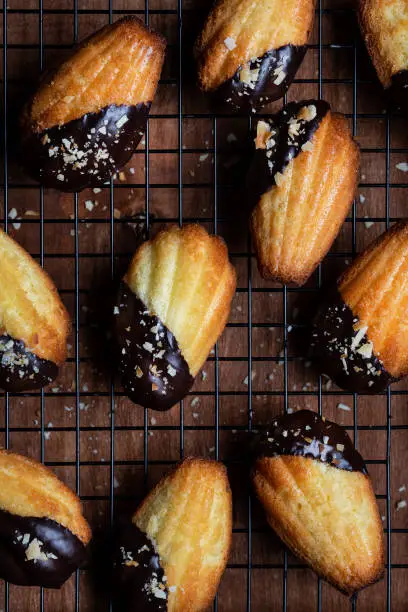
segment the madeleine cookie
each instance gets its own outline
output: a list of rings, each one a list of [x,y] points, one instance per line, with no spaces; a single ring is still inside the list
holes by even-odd
[[[229,261],[226,245],[221,238],[209,235],[200,225],[186,225],[181,228],[173,226],[161,232],[152,240],[146,242],[136,251],[128,270],[121,283],[114,311],[114,330],[118,351],[118,366],[126,393],[135,403],[159,410],[167,410],[183,398],[192,386],[195,377],[224,328],[229,315],[230,307],[236,284],[235,270]]]
[[[22,119],[22,152],[25,168],[30,175],[44,185],[65,191],[78,191],[90,185],[105,183],[130,159],[144,132],[148,114],[156,89],[164,59],[165,43],[162,37],[146,28],[138,18],[125,17],[112,24],[106,26],[84,41],[68,60],[55,71],[43,79],[39,88],[25,108]]]
[[[80,502],[76,495],[57,478],[49,469],[33,460],[1,449],[0,454],[0,578],[15,584],[29,586],[42,586],[48,588],[59,588],[86,559],[86,547],[91,537],[91,532],[88,524],[82,514]]]
[[[133,516],[132,521],[122,533],[117,541],[115,563],[115,573],[119,594],[127,603],[126,610],[166,610],[170,612],[199,612],[208,608],[214,598],[223,572],[226,566],[232,537],[232,504],[231,493],[225,467],[218,462],[195,458],[185,460],[173,471],[162,479],[144,500]]]
[[[382,576],[384,565],[383,530],[372,485],[363,460],[343,428],[306,409],[287,415],[283,415],[274,421],[272,429],[259,439],[256,449],[257,457],[253,466],[252,478],[256,493],[265,510],[268,522],[288,547],[298,556],[309,564],[315,572],[346,594],[350,595],[376,581]]]
[[[218,0],[209,14],[195,49],[198,65],[198,76],[200,87],[205,91],[217,90],[222,101],[237,111],[254,111],[271,102],[284,96],[307,50],[307,43],[314,18],[315,0],[271,0],[267,2],[263,0]]]
[[[11,392],[40,388],[52,382],[58,374],[58,366],[65,362],[67,347],[67,337],[69,329],[69,318],[65,308],[51,279],[23,248],[0,229],[0,387]]]
[[[390,98],[397,106],[406,106],[408,99],[408,8],[406,1],[396,0],[358,0],[358,13],[361,32],[377,73],[378,77]]]
[[[329,104],[319,99],[289,103],[276,115],[267,121],[258,121],[257,128],[255,157],[249,176],[250,196],[255,205],[251,218],[251,229],[258,260],[258,267],[263,277],[286,283],[301,285],[309,278],[331,246],[350,208],[356,187],[359,162],[359,148],[352,139],[345,116],[331,112]]]
[[[408,374],[408,332],[406,324],[406,310],[408,299],[408,222],[400,222],[379,237],[350,265],[339,279],[336,287],[323,302],[315,321],[312,338],[312,354],[320,362],[322,371],[327,374],[342,388],[354,392],[377,393],[386,389],[389,384]]]

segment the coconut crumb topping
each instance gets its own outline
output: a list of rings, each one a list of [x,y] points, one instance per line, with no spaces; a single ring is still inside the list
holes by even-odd
[[[256,135],[255,142],[256,149],[267,149],[267,143],[272,134],[272,132],[270,124],[264,121],[260,120],[257,124],[257,131]]]
[[[226,39],[225,37],[224,43],[225,47],[230,51],[232,51],[237,46],[236,43],[235,39],[231,37],[227,37]]]

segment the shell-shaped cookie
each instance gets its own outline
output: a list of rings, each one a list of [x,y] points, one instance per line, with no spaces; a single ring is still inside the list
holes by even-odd
[[[358,14],[361,31],[378,76],[383,86],[394,103],[405,108],[408,100],[407,88],[408,84],[408,39],[407,35],[408,25],[408,6],[405,1],[395,0],[358,0]]]
[[[206,91],[219,89],[220,98],[226,103],[236,110],[247,110],[259,108],[270,102],[284,96],[306,52],[306,46],[313,21],[315,2],[311,0],[271,0],[267,2],[263,0],[219,0],[214,6],[206,21],[202,32],[196,43],[195,51],[198,63],[198,77],[201,88]]]
[[[277,419],[265,438],[253,467],[252,478],[256,493],[264,508],[268,522],[288,547],[322,577],[346,594],[350,595],[376,581],[382,576],[384,568],[383,530],[371,482],[366,472],[363,462],[343,428],[308,411],[302,411]]]
[[[37,388],[47,385],[57,376],[58,368],[65,360],[67,347],[67,337],[69,329],[69,316],[51,279],[31,256],[7,234],[0,230],[0,387],[9,391],[20,391]]]
[[[69,489],[47,468],[33,460],[17,454],[2,450],[0,454],[0,577],[15,584],[59,588],[86,559],[86,547],[91,537],[91,532],[88,524],[82,514],[80,501],[74,493]]]
[[[313,352],[318,358],[325,373],[332,377],[339,386],[352,391],[377,392],[384,390],[391,382],[408,374],[408,332],[406,324],[408,309],[408,222],[400,222],[379,237],[354,261],[339,279],[336,291],[330,294],[324,302],[316,319],[313,335]]]
[[[201,459],[191,458],[184,461],[172,472],[161,480],[151,493],[147,496],[134,515],[132,521],[155,545],[166,580],[168,595],[167,608],[168,612],[198,612],[206,609],[213,600],[221,577],[226,565],[232,536],[232,506],[231,493],[225,467],[218,462]]]
[[[152,240],[145,242],[136,252],[124,278],[114,310],[115,335],[119,350],[119,366],[126,392],[136,403],[158,409],[168,409],[180,400],[188,391],[194,379],[224,328],[229,315],[230,307],[236,284],[235,270],[229,261],[226,245],[220,237],[210,235],[199,225],[187,225],[182,228],[174,226],[161,232]]]
[[[341,114],[332,113],[327,102],[310,100],[305,102],[291,103],[269,121],[259,121],[257,126],[256,151],[249,181],[250,196],[255,202],[251,220],[252,234],[258,259],[259,270],[264,278],[270,278],[285,283],[303,284],[310,276],[330,248],[350,208],[356,187],[359,162],[359,148],[352,138],[346,120]]]
[[[78,191],[86,186],[105,182],[130,159],[143,134],[148,114],[156,89],[164,59],[165,43],[162,37],[146,28],[138,18],[126,17],[106,26],[84,41],[76,51],[55,71],[44,77],[37,91],[24,109],[22,120],[22,153],[26,169],[33,177],[45,185],[67,191]]]

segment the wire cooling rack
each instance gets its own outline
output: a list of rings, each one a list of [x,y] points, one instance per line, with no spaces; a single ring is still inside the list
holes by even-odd
[[[210,6],[197,0],[3,0],[2,81],[3,216],[5,229],[33,254],[53,277],[72,316],[73,326],[68,360],[55,384],[40,393],[6,394],[1,402],[3,446],[34,456],[53,468],[81,497],[98,544],[119,515],[133,510],[148,488],[181,457],[193,454],[215,457],[227,463],[234,495],[234,527],[232,553],[213,608],[223,612],[293,610],[304,612],[318,610],[399,611],[408,610],[408,512],[405,508],[404,470],[408,457],[406,383],[402,382],[383,395],[372,397],[344,393],[314,371],[307,357],[307,329],[321,284],[337,275],[359,250],[405,213],[406,178],[403,171],[408,149],[404,118],[386,114],[382,93],[360,39],[352,7],[344,0],[319,0],[309,52],[288,94],[288,99],[323,97],[337,110],[345,113],[362,148],[361,178],[356,202],[331,252],[306,286],[298,290],[267,283],[259,277],[251,248],[242,184],[252,119],[212,114],[208,102],[194,87],[190,62],[192,41]],[[144,141],[127,168],[106,189],[69,195],[46,191],[26,179],[15,161],[15,116],[40,72],[62,58],[72,44],[108,22],[133,12],[167,37],[169,43],[166,63]],[[161,224],[197,221],[225,238],[238,273],[238,288],[227,328],[187,398],[168,413],[155,413],[133,406],[100,363],[100,355],[110,360],[109,345],[103,342],[107,329],[102,315],[111,280],[122,271],[141,236],[151,237]],[[386,564],[384,579],[351,602],[324,583],[285,550],[265,524],[263,514],[250,493],[245,464],[245,442],[249,431],[269,422],[276,413],[305,406],[345,425],[368,462],[384,525]],[[110,610],[111,600],[89,568],[79,571],[59,592],[3,586],[1,610]]]

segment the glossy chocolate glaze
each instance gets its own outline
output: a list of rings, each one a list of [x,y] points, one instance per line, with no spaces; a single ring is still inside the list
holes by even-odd
[[[307,46],[284,45],[278,49],[273,49],[267,52],[262,56],[251,59],[244,67],[240,66],[234,76],[223,84],[218,91],[218,96],[222,103],[232,108],[238,112],[255,112],[267,104],[283,97],[292,81],[307,51]]]
[[[157,612],[167,610],[167,601],[168,593],[163,569],[160,564],[160,559],[151,540],[132,522],[121,530],[115,541],[114,562],[114,580],[117,597],[121,604],[120,610],[144,612]]]
[[[291,455],[315,459],[323,463],[327,463],[337,468],[350,471],[360,471],[367,475],[367,470],[363,459],[354,446],[345,429],[337,424],[322,418],[318,414],[308,410],[301,410],[290,414],[285,414],[279,417],[274,421],[270,430],[259,437],[254,445],[254,449],[257,457],[271,457],[283,455]]]
[[[93,186],[105,183],[131,158],[144,133],[151,103],[141,105],[109,105],[97,113],[90,113],[60,126],[55,126],[36,134],[27,120],[23,127],[22,142],[22,157],[24,166],[28,174],[45,186],[69,192],[79,191],[88,186]]]
[[[343,389],[354,392],[371,393],[377,393],[385,390],[389,384],[396,380],[386,371],[381,362],[375,355],[373,346],[365,333],[366,329],[359,326],[358,318],[354,316],[351,310],[344,302],[337,288],[329,294],[321,306],[315,319],[313,326],[311,346],[311,357],[317,360],[322,371],[335,381],[337,385]]]
[[[48,518],[24,517],[18,516],[0,509],[0,577],[14,584],[29,586],[42,586],[48,588],[60,588],[75,570],[83,564],[86,559],[86,547],[72,532],[58,523]]]
[[[302,150],[306,150],[321,122],[330,109],[330,105],[322,100],[307,100],[298,102],[292,102],[288,104],[278,113],[260,124],[269,126],[270,136],[265,144],[265,148],[256,148],[254,159],[249,174],[248,182],[251,193],[256,199],[276,185],[277,177],[282,174],[289,162],[300,154]]]
[[[393,75],[391,81],[391,86],[386,90],[386,94],[393,110],[401,111],[406,113],[408,108],[408,70],[402,70]]]
[[[42,359],[27,349],[23,341],[17,340],[6,334],[0,335],[0,387],[5,390],[11,392],[19,392],[44,387],[54,380],[58,374],[58,366],[54,363],[48,360]]]
[[[131,290],[123,280],[120,284],[118,295],[114,309],[114,331],[118,352],[118,367],[126,394],[137,404],[157,410],[168,410],[185,396],[193,384],[194,380],[189,371],[188,365],[182,355],[176,339],[159,318],[147,310],[144,304]]]

